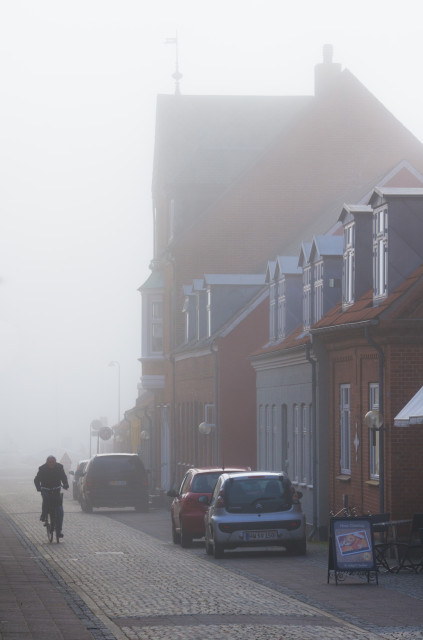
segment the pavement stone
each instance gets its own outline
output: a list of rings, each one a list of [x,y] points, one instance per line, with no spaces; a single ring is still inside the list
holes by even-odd
[[[423,626],[410,628],[404,611],[404,625],[398,625],[398,614],[392,614],[392,625],[381,619],[363,629],[357,606],[372,620],[371,606],[387,608],[386,594],[403,599],[407,607],[421,607],[423,576],[410,576],[410,593],[395,591],[392,585],[379,591],[376,585],[362,585],[359,578],[353,578],[348,586],[325,585],[327,561],[325,549],[309,558],[295,558],[295,587],[277,586],[276,575],[281,569],[279,563],[274,563],[274,570],[257,577],[238,567],[236,557],[219,562],[207,557],[203,551],[191,553],[170,543],[164,542],[110,518],[84,514],[70,496],[65,494],[64,540],[59,544],[49,544],[39,518],[39,497],[25,478],[9,483],[6,478],[0,478],[1,494],[0,532],[9,528],[9,551],[14,544],[15,555],[29,567],[23,577],[18,565],[4,552],[3,535],[0,536],[0,570],[8,582],[9,589],[0,589],[1,620],[9,613],[9,630],[0,626],[1,638],[65,638],[71,640],[98,638],[142,640],[203,640],[207,640],[340,639],[419,640],[423,638]],[[342,619],[333,603],[334,589],[346,588],[351,598],[351,610]],[[46,620],[57,628],[58,635],[39,635]],[[317,588],[327,595],[323,608],[315,593]],[[35,615],[45,610],[44,620]],[[316,587],[315,575],[320,581]]]

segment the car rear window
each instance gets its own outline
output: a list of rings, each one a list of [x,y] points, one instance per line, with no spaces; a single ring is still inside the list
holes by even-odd
[[[286,510],[292,506],[292,494],[289,480],[282,477],[274,477],[268,478],[264,477],[234,478],[230,478],[225,484],[225,501],[226,507],[229,511],[249,513],[250,512],[257,512],[257,508],[264,512],[272,512]]]
[[[222,472],[211,472],[209,473],[201,474],[197,474],[193,479],[191,486],[190,491],[194,493],[212,493],[214,490],[217,481]]]
[[[92,463],[90,471],[100,475],[112,475],[114,476],[136,472],[141,474],[143,471],[143,467],[142,462],[138,456],[132,456],[128,457],[120,456],[110,456],[102,458],[95,458]]]

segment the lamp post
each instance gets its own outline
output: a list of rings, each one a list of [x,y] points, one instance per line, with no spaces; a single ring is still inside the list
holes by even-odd
[[[120,363],[117,361],[111,361],[108,366],[110,367],[115,366],[117,367],[118,373],[118,399],[117,397],[118,405],[118,410],[117,427],[120,423]]]

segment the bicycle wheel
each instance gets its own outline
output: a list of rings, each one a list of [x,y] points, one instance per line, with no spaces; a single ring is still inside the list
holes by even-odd
[[[46,520],[46,526],[47,536],[50,543],[53,541],[54,527],[54,519],[51,513],[48,513]]]

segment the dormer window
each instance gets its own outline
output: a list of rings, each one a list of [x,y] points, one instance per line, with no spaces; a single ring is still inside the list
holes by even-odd
[[[278,312],[277,316],[278,322],[278,339],[283,339],[286,335],[286,281],[285,276],[279,280],[278,287]]]
[[[373,263],[374,285],[374,294],[375,298],[380,298],[386,296],[388,287],[387,276],[388,227],[388,209],[385,207],[374,212],[373,217]]]
[[[269,336],[271,341],[276,341],[276,296],[277,286],[273,281],[270,285],[270,303],[269,326]]]
[[[354,288],[355,266],[355,224],[353,223],[344,228],[344,243],[343,266],[343,303],[346,305],[351,305],[354,301]]]
[[[314,322],[318,321],[322,318],[323,314],[323,259],[314,264]]]
[[[163,303],[161,299],[151,299],[151,314],[150,337],[149,345],[150,347],[150,354],[161,354],[163,351]]]
[[[312,276],[311,265],[309,264],[303,267],[303,327],[305,331],[309,330],[311,325],[312,319]]]

